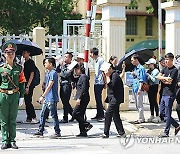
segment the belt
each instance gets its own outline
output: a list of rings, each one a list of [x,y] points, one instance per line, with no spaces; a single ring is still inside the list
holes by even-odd
[[[19,91],[19,88],[15,88],[17,89],[8,90],[4,89],[0,89],[0,92],[3,93],[9,94],[13,94]]]

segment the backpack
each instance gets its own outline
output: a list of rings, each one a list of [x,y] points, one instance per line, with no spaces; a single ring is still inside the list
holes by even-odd
[[[35,68],[34,77],[32,82],[34,87],[39,85],[40,83],[40,73],[39,69],[35,66]]]

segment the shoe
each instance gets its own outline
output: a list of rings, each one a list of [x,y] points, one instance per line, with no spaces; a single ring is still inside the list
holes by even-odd
[[[133,124],[140,124],[145,122],[145,120],[138,120],[133,122],[135,123]]]
[[[2,150],[8,149],[8,144],[4,143],[3,143],[1,147]]]
[[[24,120],[24,123],[31,123],[32,120],[28,119],[27,118],[25,122]]]
[[[62,136],[61,135],[60,133],[56,133],[50,136],[51,139],[56,139]]]
[[[43,136],[43,132],[37,131],[37,132],[33,134],[36,136]]]
[[[92,118],[90,119],[92,120],[97,120],[99,118],[96,116]]]
[[[161,118],[158,116],[153,119],[152,120],[153,123],[157,123],[161,122]]]
[[[161,134],[157,137],[161,138],[165,138],[170,136],[164,133]]]
[[[176,128],[175,129],[175,135],[177,135],[180,130],[180,125]]]
[[[125,138],[126,137],[126,133],[124,132],[120,133],[118,133],[117,137],[124,137]]]
[[[102,133],[101,138],[109,138],[109,135],[103,134]]]
[[[16,143],[12,143],[11,146],[12,149],[18,149],[18,145],[17,147]]]
[[[80,134],[76,135],[76,137],[87,137],[87,133],[85,132],[81,132]]]
[[[33,124],[37,124],[38,122],[39,121],[35,118],[33,119],[32,119],[30,123]]]
[[[86,127],[85,128],[86,132],[87,132],[94,126],[90,124]]]
[[[11,144],[9,142],[7,145],[8,148],[11,148]]]
[[[152,114],[148,120],[146,121],[151,122],[153,122],[151,121],[155,118]]]
[[[101,117],[96,120],[99,122],[104,122],[105,120],[105,118]]]
[[[68,123],[68,120],[61,119],[63,120],[59,121],[59,123]]]
[[[72,117],[69,121],[69,122],[73,122],[75,119]]]

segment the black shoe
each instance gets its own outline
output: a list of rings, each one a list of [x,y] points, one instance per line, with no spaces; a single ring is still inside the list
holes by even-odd
[[[157,137],[161,138],[165,138],[170,136],[164,133],[161,134]]]
[[[75,119],[72,117],[69,121],[69,122],[73,122]]]
[[[61,119],[63,120],[59,121],[59,123],[68,123],[68,120]]]
[[[50,136],[51,139],[56,139],[62,136],[61,135],[60,133],[56,133]]]
[[[90,124],[86,127],[85,128],[86,132],[87,132],[94,126]]]
[[[126,137],[126,133],[124,132],[120,133],[118,133],[117,137],[124,137],[125,138]]]
[[[33,134],[36,136],[43,136],[43,132],[37,131],[37,132]]]
[[[102,133],[101,138],[109,138],[109,135],[103,134]]]
[[[4,143],[3,143],[1,147],[2,150],[8,149],[8,144]]]
[[[91,118],[91,120],[96,120],[100,117],[94,116],[96,117]]]
[[[175,135],[177,135],[180,130],[180,125],[176,128],[175,129]]]
[[[17,147],[16,143],[12,143],[11,146],[12,149],[18,149],[18,145]]]
[[[87,137],[87,133],[86,132],[82,132],[78,135],[75,136],[77,137]]]
[[[105,120],[105,118],[103,117],[101,117],[96,120],[99,122],[104,122]]]

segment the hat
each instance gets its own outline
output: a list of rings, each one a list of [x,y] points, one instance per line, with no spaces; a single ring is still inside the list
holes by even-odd
[[[160,62],[166,59],[163,57],[161,57],[159,61]]]
[[[15,51],[15,53],[17,49],[17,45],[12,42],[8,41],[9,42],[5,42],[2,46],[2,50],[3,52],[8,51]]]
[[[84,53],[79,53],[77,57],[78,58],[84,59]]]
[[[147,62],[144,63],[148,64],[156,64],[156,60],[154,58],[150,58]]]
[[[111,65],[110,63],[106,62],[104,62],[101,66],[100,70],[106,72],[107,72]]]

